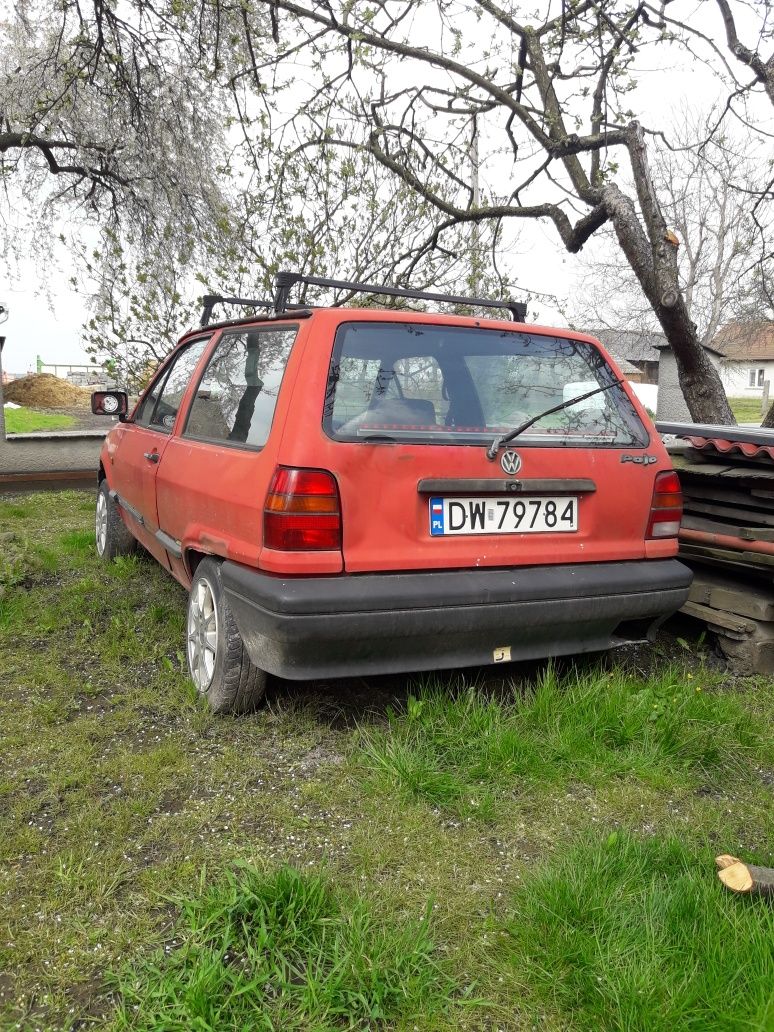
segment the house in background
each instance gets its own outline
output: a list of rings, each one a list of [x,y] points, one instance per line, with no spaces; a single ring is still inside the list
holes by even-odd
[[[762,402],[765,384],[768,380],[774,389],[774,322],[768,321],[731,322],[720,330],[705,351],[718,372],[727,396],[731,398],[757,398]],[[661,420],[680,421],[692,421],[678,382],[676,362],[670,346],[665,341],[659,346],[660,358],[658,372],[659,389],[657,415]]]
[[[660,348],[667,342],[663,334],[649,330],[636,331],[599,329],[589,331],[591,335],[597,337],[618,362],[624,374],[630,381],[651,384],[658,383]],[[638,375],[628,372],[633,366]]]
[[[713,340],[713,344],[722,354],[720,365],[721,379],[728,397],[762,397],[766,380],[774,385],[774,322],[768,321],[752,322],[732,322],[723,327]]]

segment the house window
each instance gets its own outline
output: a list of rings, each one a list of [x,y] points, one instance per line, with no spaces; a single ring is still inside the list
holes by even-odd
[[[765,370],[762,368],[751,368],[749,371],[749,388],[764,387],[764,376]]]

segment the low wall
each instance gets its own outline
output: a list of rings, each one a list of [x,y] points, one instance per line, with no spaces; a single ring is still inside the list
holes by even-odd
[[[75,473],[92,471],[95,477],[102,443],[107,431],[108,430],[37,433],[14,435],[7,438],[3,432],[0,438],[0,479],[22,474]]]
[[[89,480],[96,475],[102,443],[112,423],[103,429],[74,431],[52,431],[30,434],[19,434],[6,437],[3,401],[1,349],[0,347],[0,485],[5,487],[16,482],[22,484],[38,480]]]

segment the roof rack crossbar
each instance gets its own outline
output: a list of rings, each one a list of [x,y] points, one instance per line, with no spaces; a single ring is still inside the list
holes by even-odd
[[[226,297],[218,295],[206,295],[202,298],[203,310],[200,322],[201,327],[207,326],[211,318],[214,306],[219,303],[272,310],[274,306],[271,302],[264,300],[250,299],[235,297]]]
[[[482,307],[507,309],[516,322],[526,322],[527,306],[524,302],[505,301],[436,293],[363,283],[335,280],[285,271],[276,273],[275,282],[274,309],[277,314],[287,309],[289,292],[297,283],[382,295]]]

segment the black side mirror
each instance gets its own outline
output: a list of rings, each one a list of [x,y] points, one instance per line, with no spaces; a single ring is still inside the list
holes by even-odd
[[[124,391],[98,391],[91,394],[91,410],[93,414],[100,415],[118,416],[120,421],[124,421],[128,410],[128,394]]]

